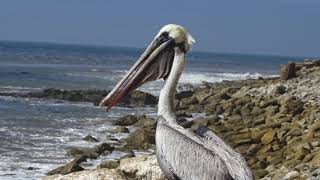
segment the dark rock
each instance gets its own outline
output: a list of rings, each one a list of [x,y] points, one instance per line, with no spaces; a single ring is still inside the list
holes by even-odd
[[[180,125],[184,128],[191,128],[194,123],[192,122],[194,121],[183,121],[185,122],[181,122]]]
[[[136,157],[133,151],[131,150],[127,150],[125,155],[122,156],[121,155],[120,160],[129,158]]]
[[[283,85],[280,85],[276,87],[276,92],[274,93],[278,94],[282,94],[286,93],[287,89],[288,88]]]
[[[75,159],[63,166],[61,166],[48,172],[47,175],[61,174],[63,175],[78,171],[80,171],[85,170],[79,164],[86,161],[86,157],[84,156],[76,156]]]
[[[182,99],[180,102],[179,106],[183,106],[182,107],[190,105],[194,105],[199,104],[199,102],[196,97],[192,97],[190,98]]]
[[[185,128],[189,128],[193,125],[193,121],[190,121],[183,117],[179,117],[181,118],[177,118],[177,123],[181,126]]]
[[[224,109],[220,106],[219,105],[216,109],[216,115],[218,115],[224,113]]]
[[[285,98],[279,103],[281,104],[281,108],[280,110],[285,113],[292,113],[294,115],[302,113],[304,109],[304,103],[298,98],[294,96],[290,96]]]
[[[180,91],[180,92],[176,94],[176,98],[179,100],[191,97],[192,95],[193,97],[194,91]]]
[[[127,105],[135,107],[136,106],[140,106],[151,105],[149,106],[157,105],[158,101],[158,99],[154,96],[148,93],[143,92],[141,91],[135,90],[127,95],[120,101],[119,105]]]
[[[92,148],[74,148],[67,151],[67,153],[68,156],[73,156],[71,157],[79,156],[81,155],[86,157],[87,158],[91,159],[95,159],[100,155]]]
[[[123,117],[121,117],[114,122],[113,124],[119,126],[130,126],[136,123],[137,121],[138,123],[138,117],[137,117],[133,115],[127,115]]]
[[[92,148],[74,148],[67,151],[67,155],[75,157],[80,155],[90,159],[96,159],[100,155],[106,151],[112,152],[114,149],[115,148],[106,143],[102,143],[102,144],[96,146]]]
[[[188,117],[189,118],[193,116],[189,113],[185,111],[177,111],[176,114],[177,117]]]
[[[27,167],[26,170],[39,170],[41,168],[31,167]]]
[[[99,142],[97,139],[90,135],[88,135],[82,139],[85,141],[92,142]]]
[[[114,147],[113,147],[107,143],[103,143],[99,145],[98,144],[95,148],[94,146],[95,153],[96,152],[100,154],[104,153],[106,151],[111,151],[111,153],[114,149]]]

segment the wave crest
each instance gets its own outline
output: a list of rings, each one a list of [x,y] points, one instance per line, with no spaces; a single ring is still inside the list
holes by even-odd
[[[196,84],[200,84],[204,82],[208,82],[212,83],[217,82],[221,82],[225,80],[231,81],[236,80],[252,79],[256,79],[260,77],[274,77],[278,75],[264,75],[256,72],[254,73],[248,73],[250,72],[242,73],[209,73],[205,72],[201,73],[197,72],[198,73],[188,72],[184,74],[182,74],[182,76],[179,82],[181,83]]]

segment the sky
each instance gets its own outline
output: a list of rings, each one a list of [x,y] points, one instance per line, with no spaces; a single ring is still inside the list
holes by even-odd
[[[0,0],[0,40],[28,41],[37,42],[48,42],[72,44],[116,46],[145,48],[163,25],[173,23],[185,26],[197,42],[193,48],[197,51],[244,53],[320,57],[320,0],[314,0],[209,0],[193,1],[187,0],[181,1],[163,0],[159,1],[145,0],[134,1],[130,0],[111,0],[105,1],[98,0]]]

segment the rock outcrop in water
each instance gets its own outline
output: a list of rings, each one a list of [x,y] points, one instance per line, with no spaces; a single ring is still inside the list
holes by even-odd
[[[84,170],[80,165],[81,163],[86,161],[86,157],[84,156],[76,156],[75,159],[65,165],[59,167],[48,172],[47,175],[51,175],[60,174],[64,175],[69,174],[75,172]]]
[[[91,102],[95,104],[93,105],[99,105],[99,104],[104,97],[107,96],[110,91],[100,90],[63,90],[51,88],[39,92],[21,93],[0,93],[1,96],[11,96],[15,97],[34,98],[40,98],[53,99],[70,101],[81,102]],[[155,106],[157,103],[157,98],[154,96],[148,93],[137,90],[136,90],[131,93],[125,96],[122,101],[120,101],[118,105],[121,106],[129,106],[133,107],[140,106]]]
[[[305,67],[299,63],[295,72],[297,77],[284,81],[277,78],[239,81],[208,84],[204,87],[177,96],[177,111],[179,123],[184,127],[193,131],[201,125],[206,126],[225,140],[244,156],[255,175],[257,179],[271,180],[286,179],[320,179],[320,174],[320,61],[315,62],[306,62]],[[74,179],[80,177],[97,177],[99,173],[103,177],[130,179],[143,179],[145,172],[152,172],[155,179],[163,177],[153,156],[148,157],[123,159],[116,170],[101,169],[77,172],[64,176],[57,176],[57,178]],[[116,122],[118,126],[132,126],[137,128],[136,133],[132,133],[124,142],[124,149],[133,149],[154,148],[153,141],[148,138],[154,136],[155,121],[144,117],[129,116],[120,119]],[[205,117],[190,120],[192,113],[206,113]],[[145,130],[149,133],[150,137],[145,136]],[[140,165],[135,164],[139,158]],[[141,142],[133,146],[133,142]]]

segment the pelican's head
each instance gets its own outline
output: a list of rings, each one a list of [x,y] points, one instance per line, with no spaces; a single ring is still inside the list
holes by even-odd
[[[187,52],[192,49],[192,47],[195,42],[194,38],[189,34],[185,28],[179,25],[173,24],[169,24],[167,25],[166,25],[162,28],[161,29],[157,35],[156,38],[162,35],[163,35],[167,34],[169,38],[175,39],[174,40],[176,45],[181,45],[181,47],[183,52]]]
[[[180,49],[179,53],[186,53],[191,50],[192,46],[195,42],[193,38],[187,31],[184,27],[174,24],[164,25],[149,46],[134,65],[131,68],[123,78],[103,100],[100,104],[100,106],[107,106],[109,110],[113,106],[118,102],[127,94],[138,87],[147,82],[157,80],[162,78],[165,79],[169,76],[174,58],[176,51],[175,49]]]

